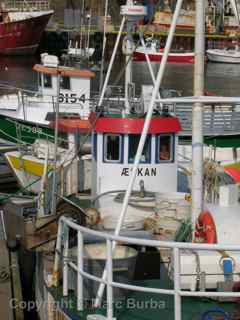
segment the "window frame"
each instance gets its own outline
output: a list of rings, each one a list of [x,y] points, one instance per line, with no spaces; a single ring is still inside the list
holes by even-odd
[[[97,144],[98,140],[98,136],[96,132],[94,132],[92,136],[92,140],[93,152],[93,157],[96,162],[97,160],[98,151],[97,153],[98,142]]]
[[[148,161],[144,161],[140,160],[140,163],[143,164],[151,164],[152,154],[152,134],[148,134],[147,136],[147,140],[149,137],[149,159]],[[141,134],[129,134],[128,137],[128,155],[127,160],[128,164],[133,164],[134,162],[135,156],[134,158],[131,162],[130,160],[130,137],[133,136],[139,136],[139,140],[140,142]]]
[[[155,162],[159,164],[160,163],[174,163],[175,159],[175,138],[174,140],[175,135],[170,133],[164,133],[160,134],[157,134],[156,137],[156,143],[155,158]],[[160,149],[161,141],[160,143],[161,137],[168,136],[169,136],[170,138],[170,159],[168,160],[160,160],[159,156],[160,154]]]
[[[65,90],[71,91],[71,78],[68,76],[60,76],[60,89]],[[62,83],[64,83],[63,79],[68,79],[68,81],[69,87],[67,88],[62,86]]]
[[[54,88],[53,87],[52,75],[47,73],[43,73],[43,88],[50,89]],[[50,85],[48,86],[45,85],[45,78],[48,77],[49,77],[50,81]]]
[[[43,88],[43,82],[42,73],[40,72],[38,72],[38,86],[39,88]]]
[[[123,135],[121,134],[105,133],[103,136],[103,162],[106,163],[123,163],[123,157],[124,151],[123,153],[124,142]],[[113,160],[107,159],[107,137],[110,136],[115,136],[119,137],[119,160]]]

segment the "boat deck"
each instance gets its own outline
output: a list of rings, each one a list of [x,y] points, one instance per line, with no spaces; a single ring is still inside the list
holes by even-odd
[[[174,299],[172,296],[155,294],[138,292],[130,292],[125,302],[120,301],[116,301],[114,307],[114,317],[118,320],[153,320],[155,319],[174,320]],[[182,320],[201,320],[203,313],[211,309],[221,308],[230,315],[232,320],[240,319],[240,304],[237,302],[220,302],[204,298],[204,299],[185,297],[182,300]],[[59,306],[70,306],[73,308],[64,308],[64,311],[70,319],[87,319],[87,315],[92,314],[97,314],[106,315],[106,303],[102,305],[102,307],[98,309],[93,309],[86,307],[84,311],[80,312],[76,309],[77,304],[76,297],[72,292],[67,298],[62,298],[62,287],[54,289],[50,289]],[[171,288],[171,282],[163,275],[162,279],[152,280],[142,280],[133,284],[155,288],[163,288],[167,289]],[[219,314],[210,319],[227,319]],[[211,318],[203,318],[205,320]]]

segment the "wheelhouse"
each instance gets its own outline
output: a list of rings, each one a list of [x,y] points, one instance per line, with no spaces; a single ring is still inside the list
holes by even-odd
[[[144,118],[125,118],[103,117],[98,119],[92,137],[93,168],[92,173],[92,184],[93,195],[112,190],[125,189],[129,180],[128,178],[131,174],[144,122]],[[172,192],[177,191],[177,156],[178,134],[181,128],[178,119],[174,117],[169,117],[159,116],[152,119],[149,131],[142,154],[135,183],[135,190],[139,189],[139,184],[142,179],[146,190],[157,192],[166,191]]]
[[[90,111],[90,79],[96,75],[88,70],[81,70],[73,68],[62,66],[58,66],[57,63],[49,64],[43,63],[41,64],[36,64],[32,69],[38,73],[38,90],[42,95],[46,101],[51,101],[52,98],[56,103],[56,99],[58,88],[58,75],[59,77],[59,81],[60,93],[59,98],[60,108],[60,112],[64,114],[65,113],[71,114],[73,116],[79,116],[84,119],[88,118]],[[51,120],[51,114],[48,114],[46,120]],[[55,57],[53,56],[47,56],[50,57]]]

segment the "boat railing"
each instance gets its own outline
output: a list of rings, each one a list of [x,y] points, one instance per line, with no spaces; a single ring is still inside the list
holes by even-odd
[[[77,272],[77,309],[81,312],[84,308],[84,304],[83,283],[84,279],[89,279],[98,283],[106,286],[107,307],[106,314],[106,319],[114,319],[114,299],[113,288],[120,288],[133,291],[166,295],[170,295],[174,297],[174,320],[181,320],[181,302],[183,297],[203,297],[240,298],[240,292],[227,292],[205,291],[187,291],[181,289],[181,276],[180,255],[182,250],[191,250],[195,252],[199,250],[216,251],[240,251],[240,245],[209,244],[193,243],[169,242],[165,241],[141,239],[119,236],[90,229],[77,224],[73,220],[61,216],[59,222],[54,269],[56,275],[61,261],[63,261],[63,296],[66,297],[69,295],[69,270],[71,269]],[[113,249],[116,243],[149,247],[154,247],[159,250],[169,248],[173,253],[173,289],[155,288],[146,287],[117,282],[113,281]],[[102,240],[106,243],[106,277],[100,278],[84,270],[84,235],[90,235]],[[69,233],[70,229],[77,231],[77,257],[71,260],[69,246]]]
[[[15,10],[22,11],[45,11],[50,10],[50,4],[48,0],[30,1],[9,0],[8,0],[4,2],[4,9],[12,11],[10,10],[17,11]]]

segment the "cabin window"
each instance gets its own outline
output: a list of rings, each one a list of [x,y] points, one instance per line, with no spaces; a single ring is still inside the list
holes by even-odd
[[[122,150],[122,145],[123,139],[122,141],[122,136],[117,134],[105,134],[104,137],[104,161],[106,162],[110,162],[121,163],[122,161],[122,155],[121,148]]]
[[[42,87],[42,77],[41,73],[38,73],[38,87],[42,88],[40,87]]]
[[[136,155],[140,139],[140,135],[132,134],[130,135],[129,136],[129,148],[128,155],[129,163],[133,163]],[[145,143],[140,161],[142,163],[150,163],[151,161],[151,135],[148,135],[146,140]]]
[[[93,152],[93,156],[96,161],[97,159],[97,135],[95,132],[92,137]]]
[[[70,78],[67,76],[61,76],[60,79],[60,88],[66,90],[70,90]]]
[[[166,162],[172,162],[174,161],[173,142],[173,135],[166,134],[162,134],[157,136],[156,153],[156,161],[157,163]]]
[[[47,74],[43,74],[43,79],[44,87],[47,88],[52,88],[52,79],[51,75]]]

